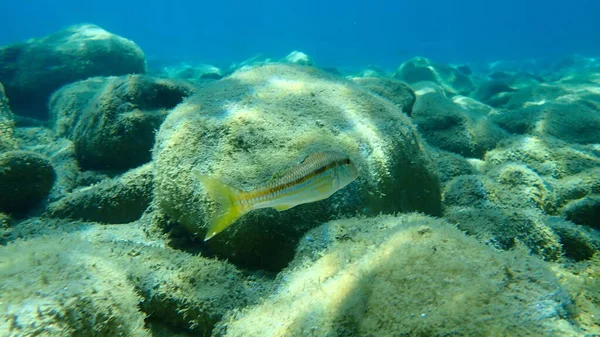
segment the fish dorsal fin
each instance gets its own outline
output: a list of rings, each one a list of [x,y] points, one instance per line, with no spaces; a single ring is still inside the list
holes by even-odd
[[[314,155],[314,153],[303,158],[301,161],[294,165],[292,164],[291,166],[283,168],[278,171],[272,175],[268,182],[273,182],[286,176],[294,174],[297,169],[297,167],[303,163],[310,157]]]

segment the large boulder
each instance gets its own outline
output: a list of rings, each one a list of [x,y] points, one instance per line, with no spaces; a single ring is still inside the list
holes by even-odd
[[[48,195],[54,183],[56,176],[53,166],[47,158],[34,152],[24,151],[8,151],[0,155],[0,211],[17,214],[23,214],[39,205]]]
[[[473,84],[468,74],[458,68],[452,66],[441,64],[437,64],[426,58],[420,57],[415,57],[400,65],[394,75],[395,78],[411,84],[424,81],[433,82],[443,87],[446,93],[450,95],[458,94],[465,95],[469,94],[473,89]]]
[[[440,214],[440,189],[438,177],[430,167],[428,155],[413,124],[394,104],[349,82],[311,68],[278,64],[246,68],[201,90],[172,111],[160,128],[153,154],[155,165],[155,198],[159,210],[186,228],[188,238],[192,232],[204,237],[208,221],[214,210],[214,204],[194,175],[194,171],[209,175],[243,191],[263,186],[275,173],[294,166],[310,153],[333,150],[347,154],[360,170],[358,180],[327,199],[316,203],[300,205],[284,212],[267,209],[256,210],[243,217],[230,228],[209,241],[210,250],[248,267],[276,269],[283,267],[291,258],[295,243],[303,232],[328,219],[354,213],[375,214],[380,212],[419,211],[431,214]]]
[[[508,133],[493,123],[490,118],[496,111],[492,108],[465,96],[454,96],[451,100],[434,86],[426,87],[416,91],[417,98],[412,110],[412,119],[417,124],[422,135],[429,143],[443,150],[453,152],[466,157],[474,157],[481,158],[489,150],[495,148],[499,141],[507,137]]]
[[[49,105],[57,134],[71,139],[74,143],[77,158],[84,169],[126,169],[138,166],[150,160],[150,150],[154,143],[155,130],[159,128],[167,113],[189,95],[192,90],[190,86],[166,79],[159,79],[143,75],[130,75],[121,77],[96,77],[65,86],[53,94]]]
[[[416,95],[412,88],[405,83],[397,80],[378,77],[356,77],[352,80],[369,90],[389,100],[397,106],[401,110],[409,116],[411,116],[412,109],[416,99]]]
[[[367,219],[355,218],[333,221],[311,231],[302,239],[293,264],[278,276],[278,290],[258,304],[242,310],[233,310],[217,325],[213,336],[237,337],[354,336],[568,336],[580,334],[580,326],[571,320],[585,311],[586,316],[596,311],[583,309],[599,297],[594,289],[588,298],[577,293],[598,285],[594,277],[573,284],[572,292],[566,291],[550,265],[528,255],[526,250],[519,248],[509,252],[498,251],[469,237],[446,222],[416,214],[397,216],[383,216]],[[582,327],[597,332],[597,325],[590,322]],[[581,307],[574,308],[572,300],[579,297]]]
[[[144,53],[134,42],[108,32],[98,26],[87,24],[73,26],[43,38],[38,38],[0,48],[0,82],[4,83],[13,111],[17,114],[43,119],[47,118],[47,101],[52,92],[66,84],[94,76],[113,76],[145,72],[145,60]]]

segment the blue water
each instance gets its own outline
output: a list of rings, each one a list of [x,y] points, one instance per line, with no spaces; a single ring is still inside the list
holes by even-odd
[[[0,45],[49,34],[71,24],[86,22],[97,24],[110,31],[133,40],[140,45],[150,59],[202,62],[224,65],[260,54],[278,59],[294,49],[310,54],[319,66],[358,66],[370,64],[392,67],[415,55],[428,57],[440,62],[476,62],[498,60],[521,60],[531,58],[555,58],[574,53],[589,55],[600,55],[600,0],[559,1],[555,0],[508,0],[492,2],[477,0],[447,1],[438,0],[422,1],[339,1],[284,1],[280,0],[248,1],[138,1],[116,0],[88,1],[6,0],[2,5],[3,14],[0,23]]]

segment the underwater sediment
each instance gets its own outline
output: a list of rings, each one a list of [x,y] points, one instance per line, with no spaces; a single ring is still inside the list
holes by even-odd
[[[77,25],[50,36],[0,48],[0,336],[434,336],[582,336],[600,333],[600,64],[577,56],[566,66],[528,70],[498,62],[484,66],[438,64],[424,57],[409,59],[391,73],[374,67],[351,72],[332,68],[322,69],[307,55],[297,51],[278,61],[253,59],[224,70],[205,64],[146,69],[144,54],[135,43],[92,25]],[[212,216],[218,211],[218,200],[208,194],[197,175],[208,176],[241,191],[255,191],[288,173],[313,153],[340,152],[358,169],[358,178],[326,199],[277,210],[268,207],[250,211],[209,241],[204,240]],[[312,181],[307,178],[336,168],[330,165],[299,174],[293,185]],[[48,68],[56,57],[75,58],[82,63]]]

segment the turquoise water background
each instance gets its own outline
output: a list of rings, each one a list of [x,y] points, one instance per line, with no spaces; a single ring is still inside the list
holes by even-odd
[[[201,62],[225,65],[261,54],[266,57],[281,58],[294,49],[308,53],[320,66],[360,66],[376,64],[386,67],[395,67],[405,60],[417,55],[428,57],[438,62],[484,62],[496,60],[521,60],[531,58],[555,59],[574,53],[593,56],[600,52],[600,1],[588,0],[560,1],[525,0],[483,1],[479,0],[445,1],[313,1],[182,1],[125,1],[121,0],[83,1],[8,0],[3,3],[0,24],[0,46],[32,37],[45,36],[69,25],[86,22],[99,25],[107,30],[135,41],[146,53],[149,60]]]

